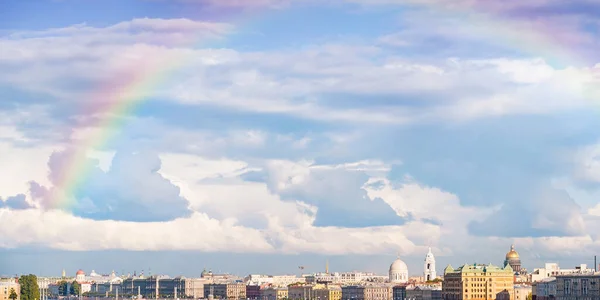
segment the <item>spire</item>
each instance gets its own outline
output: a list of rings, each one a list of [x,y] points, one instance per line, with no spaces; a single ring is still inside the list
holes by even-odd
[[[511,251],[514,251],[515,250],[515,246],[513,243],[511,246]]]
[[[328,274],[329,274],[329,264],[328,260],[326,260],[326,264],[325,273]]]
[[[432,253],[431,248],[429,245],[428,249],[428,253]]]

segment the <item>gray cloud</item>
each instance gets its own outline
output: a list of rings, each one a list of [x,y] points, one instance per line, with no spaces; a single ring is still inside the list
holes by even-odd
[[[518,237],[536,237],[579,236],[585,234],[585,225],[580,206],[564,190],[560,190],[549,188],[543,189],[536,189],[528,198],[526,194],[521,201],[509,201],[497,212],[487,219],[473,222],[469,226],[469,232],[474,235],[481,236]]]
[[[0,208],[7,208],[17,210],[33,208],[26,200],[26,196],[24,194],[20,194],[15,196],[9,197],[5,200],[0,197]]]
[[[271,170],[261,174],[249,174],[244,177],[248,180],[258,181],[266,180],[268,188],[274,193],[278,194],[283,201],[301,201],[318,208],[314,222],[314,226],[332,226],[356,228],[375,226],[398,225],[404,224],[405,220],[399,216],[389,205],[379,198],[370,200],[362,187],[369,177],[365,171],[330,168],[311,169],[302,182],[296,183],[284,189],[278,187],[276,181],[279,174],[275,171]]]

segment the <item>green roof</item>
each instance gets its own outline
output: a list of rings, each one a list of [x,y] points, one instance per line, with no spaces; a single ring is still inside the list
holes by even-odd
[[[444,270],[444,274],[453,273],[511,273],[512,275],[513,271],[509,265],[503,268],[490,264],[484,265],[486,264],[465,264],[454,270],[450,264]]]

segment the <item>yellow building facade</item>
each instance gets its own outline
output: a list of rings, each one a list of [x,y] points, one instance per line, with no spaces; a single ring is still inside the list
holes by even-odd
[[[336,286],[329,286],[331,287],[324,288],[320,288],[314,289],[314,295],[315,299],[320,300],[341,300],[342,298],[342,291],[340,287]]]
[[[512,300],[514,279],[514,273],[509,265],[503,268],[491,265],[471,264],[473,265],[464,265],[456,269],[449,265],[444,271],[444,281],[442,287],[442,296],[444,300],[494,300],[498,298],[503,298],[505,294]]]
[[[11,282],[7,281],[3,281],[5,282],[0,282],[0,300],[11,300],[10,298],[11,290],[15,290],[14,291],[17,295],[17,300],[20,299],[20,285],[13,281]]]

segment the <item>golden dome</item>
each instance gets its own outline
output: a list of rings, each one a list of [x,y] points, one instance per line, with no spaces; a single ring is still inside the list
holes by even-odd
[[[519,255],[515,250],[514,245],[511,245],[511,249],[506,255],[506,260],[515,259],[519,259]]]

